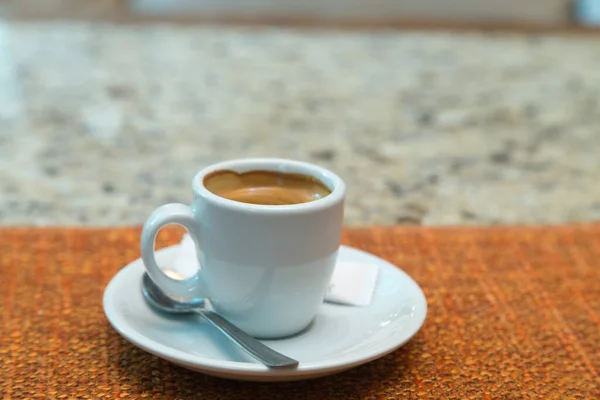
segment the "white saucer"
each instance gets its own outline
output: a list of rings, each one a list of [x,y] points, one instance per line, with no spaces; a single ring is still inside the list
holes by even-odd
[[[296,369],[268,369],[237,348],[199,316],[168,316],[155,312],[144,301],[140,288],[144,265],[140,259],[124,267],[110,282],[104,292],[103,305],[106,316],[116,331],[133,344],[157,356],[189,369],[218,377],[240,380],[257,381],[288,381],[314,378],[341,372],[381,357],[400,347],[416,334],[424,322],[427,310],[426,299],[420,287],[404,272],[387,262],[373,255],[342,245],[339,255],[340,260],[380,265],[380,273],[371,304],[367,307],[354,307],[324,303],[312,325],[304,332],[286,339],[263,341],[271,347],[301,362]],[[177,245],[157,251],[158,264],[162,266],[169,266],[177,253]]]

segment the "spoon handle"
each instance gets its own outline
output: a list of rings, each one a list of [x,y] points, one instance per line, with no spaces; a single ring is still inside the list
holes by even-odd
[[[246,333],[218,314],[207,310],[197,310],[206,320],[218,329],[248,353],[260,361],[269,368],[288,367],[293,367],[298,366],[299,362],[276,351],[270,348]]]

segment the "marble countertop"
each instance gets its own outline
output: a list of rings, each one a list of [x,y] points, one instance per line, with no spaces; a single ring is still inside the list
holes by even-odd
[[[536,224],[600,219],[600,42],[599,37],[425,32],[349,32],[156,25],[121,26],[105,24],[54,22],[3,22],[0,26],[0,225],[140,225],[155,207],[166,202],[190,202],[190,180],[198,169],[214,162],[238,157],[275,156],[316,162],[339,173],[348,183],[346,223],[351,226],[375,224]]]

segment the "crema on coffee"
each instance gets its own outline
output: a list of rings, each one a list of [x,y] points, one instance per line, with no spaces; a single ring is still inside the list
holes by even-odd
[[[259,170],[240,173],[229,170],[220,170],[211,173],[204,178],[204,185],[210,192],[227,199],[245,203],[265,205],[287,205],[305,203],[320,199],[330,194],[331,190],[323,183],[312,176],[301,174]]]

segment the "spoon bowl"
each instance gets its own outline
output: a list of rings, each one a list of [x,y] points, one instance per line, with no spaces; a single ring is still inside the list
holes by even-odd
[[[186,301],[180,301],[167,295],[155,284],[147,273],[144,273],[142,280],[142,291],[145,299],[150,305],[159,310],[167,313],[184,314],[197,312],[198,309],[204,309],[205,305],[205,302],[203,298],[196,298]]]

